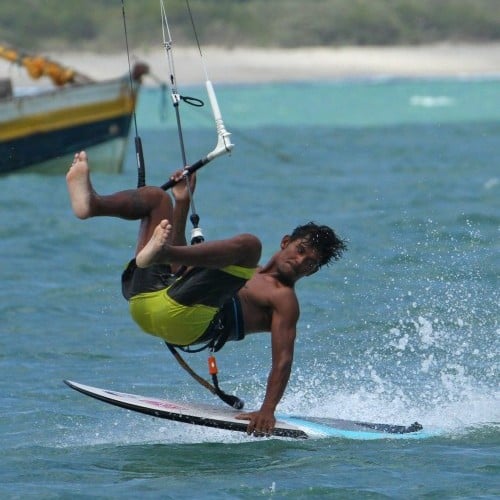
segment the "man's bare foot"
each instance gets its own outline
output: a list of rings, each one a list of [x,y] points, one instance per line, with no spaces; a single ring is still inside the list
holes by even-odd
[[[139,268],[146,268],[154,264],[168,264],[168,250],[169,246],[167,243],[168,238],[171,231],[172,227],[168,220],[163,219],[156,227],[151,238],[136,256],[136,263]]]
[[[92,186],[90,179],[90,173],[86,153],[82,151],[74,155],[73,162],[66,176],[67,185],[71,202],[72,208],[76,216],[81,219],[85,219],[92,216],[91,203],[96,194]]]

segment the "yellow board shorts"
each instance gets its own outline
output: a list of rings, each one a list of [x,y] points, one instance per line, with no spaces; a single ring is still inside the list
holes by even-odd
[[[255,273],[255,268],[245,268],[238,266],[230,266],[220,269],[192,268],[171,284],[167,278],[169,267],[138,269],[132,260],[124,274],[133,275],[140,284],[130,291],[129,305],[132,318],[145,332],[157,336],[174,345],[185,346],[195,343],[202,338],[221,308],[231,300],[245,283]]]

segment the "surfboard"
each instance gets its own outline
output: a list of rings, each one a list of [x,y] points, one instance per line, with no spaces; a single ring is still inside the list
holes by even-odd
[[[171,401],[159,398],[126,393],[94,387],[68,380],[63,380],[68,386],[79,392],[104,402],[123,408],[148,415],[173,421],[233,431],[246,432],[247,422],[243,420],[238,420],[234,417],[241,412],[233,409],[201,404],[191,404]],[[316,418],[281,415],[277,415],[276,427],[273,432],[273,436],[301,439],[324,437],[339,437],[351,439],[361,439],[365,440],[395,438],[420,438],[428,436],[421,425],[416,422],[408,426],[327,418]]]

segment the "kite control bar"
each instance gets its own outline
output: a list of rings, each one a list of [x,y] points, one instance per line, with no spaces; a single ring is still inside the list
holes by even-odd
[[[214,159],[225,154],[230,153],[234,146],[230,140],[231,133],[226,130],[221,114],[217,99],[211,82],[207,79],[206,84],[207,91],[216,125],[218,138],[216,146],[211,152],[190,166],[186,166],[183,172],[183,176],[189,176]],[[163,184],[161,188],[166,191],[175,185],[178,181],[170,180]]]

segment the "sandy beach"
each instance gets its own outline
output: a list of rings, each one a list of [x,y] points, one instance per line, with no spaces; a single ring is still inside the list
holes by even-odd
[[[411,47],[359,47],[280,49],[235,48],[231,50],[213,47],[203,47],[203,57],[210,79],[215,82],[232,84],[280,81],[303,81],[377,77],[467,77],[500,75],[500,42],[482,45],[451,44]],[[71,67],[96,80],[111,78],[127,73],[128,65],[126,51],[118,54],[107,54],[71,52],[56,54],[44,54]],[[204,81],[205,76],[198,49],[194,47],[174,47],[173,56],[179,85],[195,84]],[[140,60],[149,64],[152,73],[165,82],[168,78],[167,60],[163,48],[148,51],[131,49],[131,61]],[[0,77],[12,76],[19,85],[35,83],[20,70],[4,61],[0,62]],[[154,84],[153,79],[148,79],[145,84]],[[40,79],[39,84],[47,83]]]

